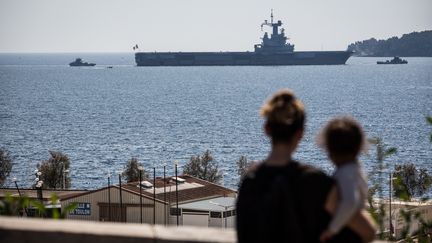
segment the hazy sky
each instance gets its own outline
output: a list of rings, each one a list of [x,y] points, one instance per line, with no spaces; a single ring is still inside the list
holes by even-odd
[[[0,52],[130,52],[134,44],[138,44],[141,51],[240,51],[253,50],[253,45],[260,42],[261,33],[260,26],[264,19],[269,19],[270,9],[274,9],[275,19],[282,20],[287,34],[298,50],[344,50],[349,43],[373,37],[382,38],[397,36],[414,31],[432,30],[432,0],[288,0],[152,0],[0,0]]]

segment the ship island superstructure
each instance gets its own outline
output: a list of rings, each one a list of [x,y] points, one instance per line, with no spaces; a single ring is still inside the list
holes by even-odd
[[[281,27],[283,23],[279,20],[276,22],[273,21],[273,12],[272,10],[270,22],[266,20],[261,24],[261,31],[265,25],[272,28],[272,33],[269,38],[268,32],[264,33],[261,44],[255,44],[253,52],[160,52],[135,52],[135,59],[137,66],[220,66],[227,65],[232,66],[241,65],[245,66],[272,65],[332,65],[345,64],[352,53],[351,51],[294,51],[294,45],[289,43],[284,29]]]

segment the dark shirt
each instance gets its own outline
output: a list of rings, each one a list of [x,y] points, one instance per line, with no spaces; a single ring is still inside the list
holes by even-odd
[[[237,204],[237,234],[239,243],[264,242],[319,242],[319,236],[327,227],[332,216],[324,209],[327,196],[334,184],[332,179],[320,171],[312,167],[295,162],[290,162],[287,166],[279,167],[269,166],[262,164],[254,171],[248,173],[242,183],[239,192]],[[361,242],[360,238],[348,228],[344,228],[340,233],[333,238],[331,242]]]

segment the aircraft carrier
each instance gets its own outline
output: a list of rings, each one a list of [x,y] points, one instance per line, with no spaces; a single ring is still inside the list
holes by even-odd
[[[353,52],[349,51],[294,51],[294,45],[287,42],[288,39],[283,28],[279,29],[282,25],[282,21],[273,22],[273,13],[272,11],[270,23],[266,20],[261,25],[261,29],[265,26],[272,27],[272,33],[270,37],[266,31],[263,35],[261,44],[255,44],[253,52],[160,52],[135,52],[135,59],[137,66],[229,66],[235,66],[240,65],[244,66],[285,65],[336,65],[345,64]],[[138,45],[134,49],[138,49]]]

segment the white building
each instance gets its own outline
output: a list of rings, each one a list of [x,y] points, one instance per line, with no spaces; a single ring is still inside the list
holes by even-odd
[[[183,225],[204,226],[214,227],[229,228],[235,228],[235,219],[236,213],[235,206],[236,198],[232,197],[218,197],[216,198],[180,204],[179,208],[181,212],[179,220]],[[176,216],[171,214],[170,219],[171,224],[176,224]]]
[[[392,201],[391,206],[391,221],[393,229],[393,234],[396,239],[401,239],[402,233],[405,228],[409,228],[409,234],[416,232],[421,227],[420,218],[428,222],[432,222],[432,201],[414,201],[410,202],[398,201]],[[390,232],[390,220],[389,216],[390,206],[389,201],[383,201],[384,206],[386,213],[384,219],[384,223],[385,231]],[[403,212],[408,212],[412,215],[410,223],[408,225],[403,216]],[[421,218],[414,217],[417,213]]]
[[[236,191],[187,175],[176,177],[160,178],[141,182],[141,191],[139,182],[126,183],[121,186],[115,185],[75,195],[67,196],[61,198],[61,202],[62,208],[73,202],[78,203],[78,207],[66,216],[68,218],[81,220],[104,221],[131,222],[137,223],[162,224],[196,225],[208,227],[234,227]]]

